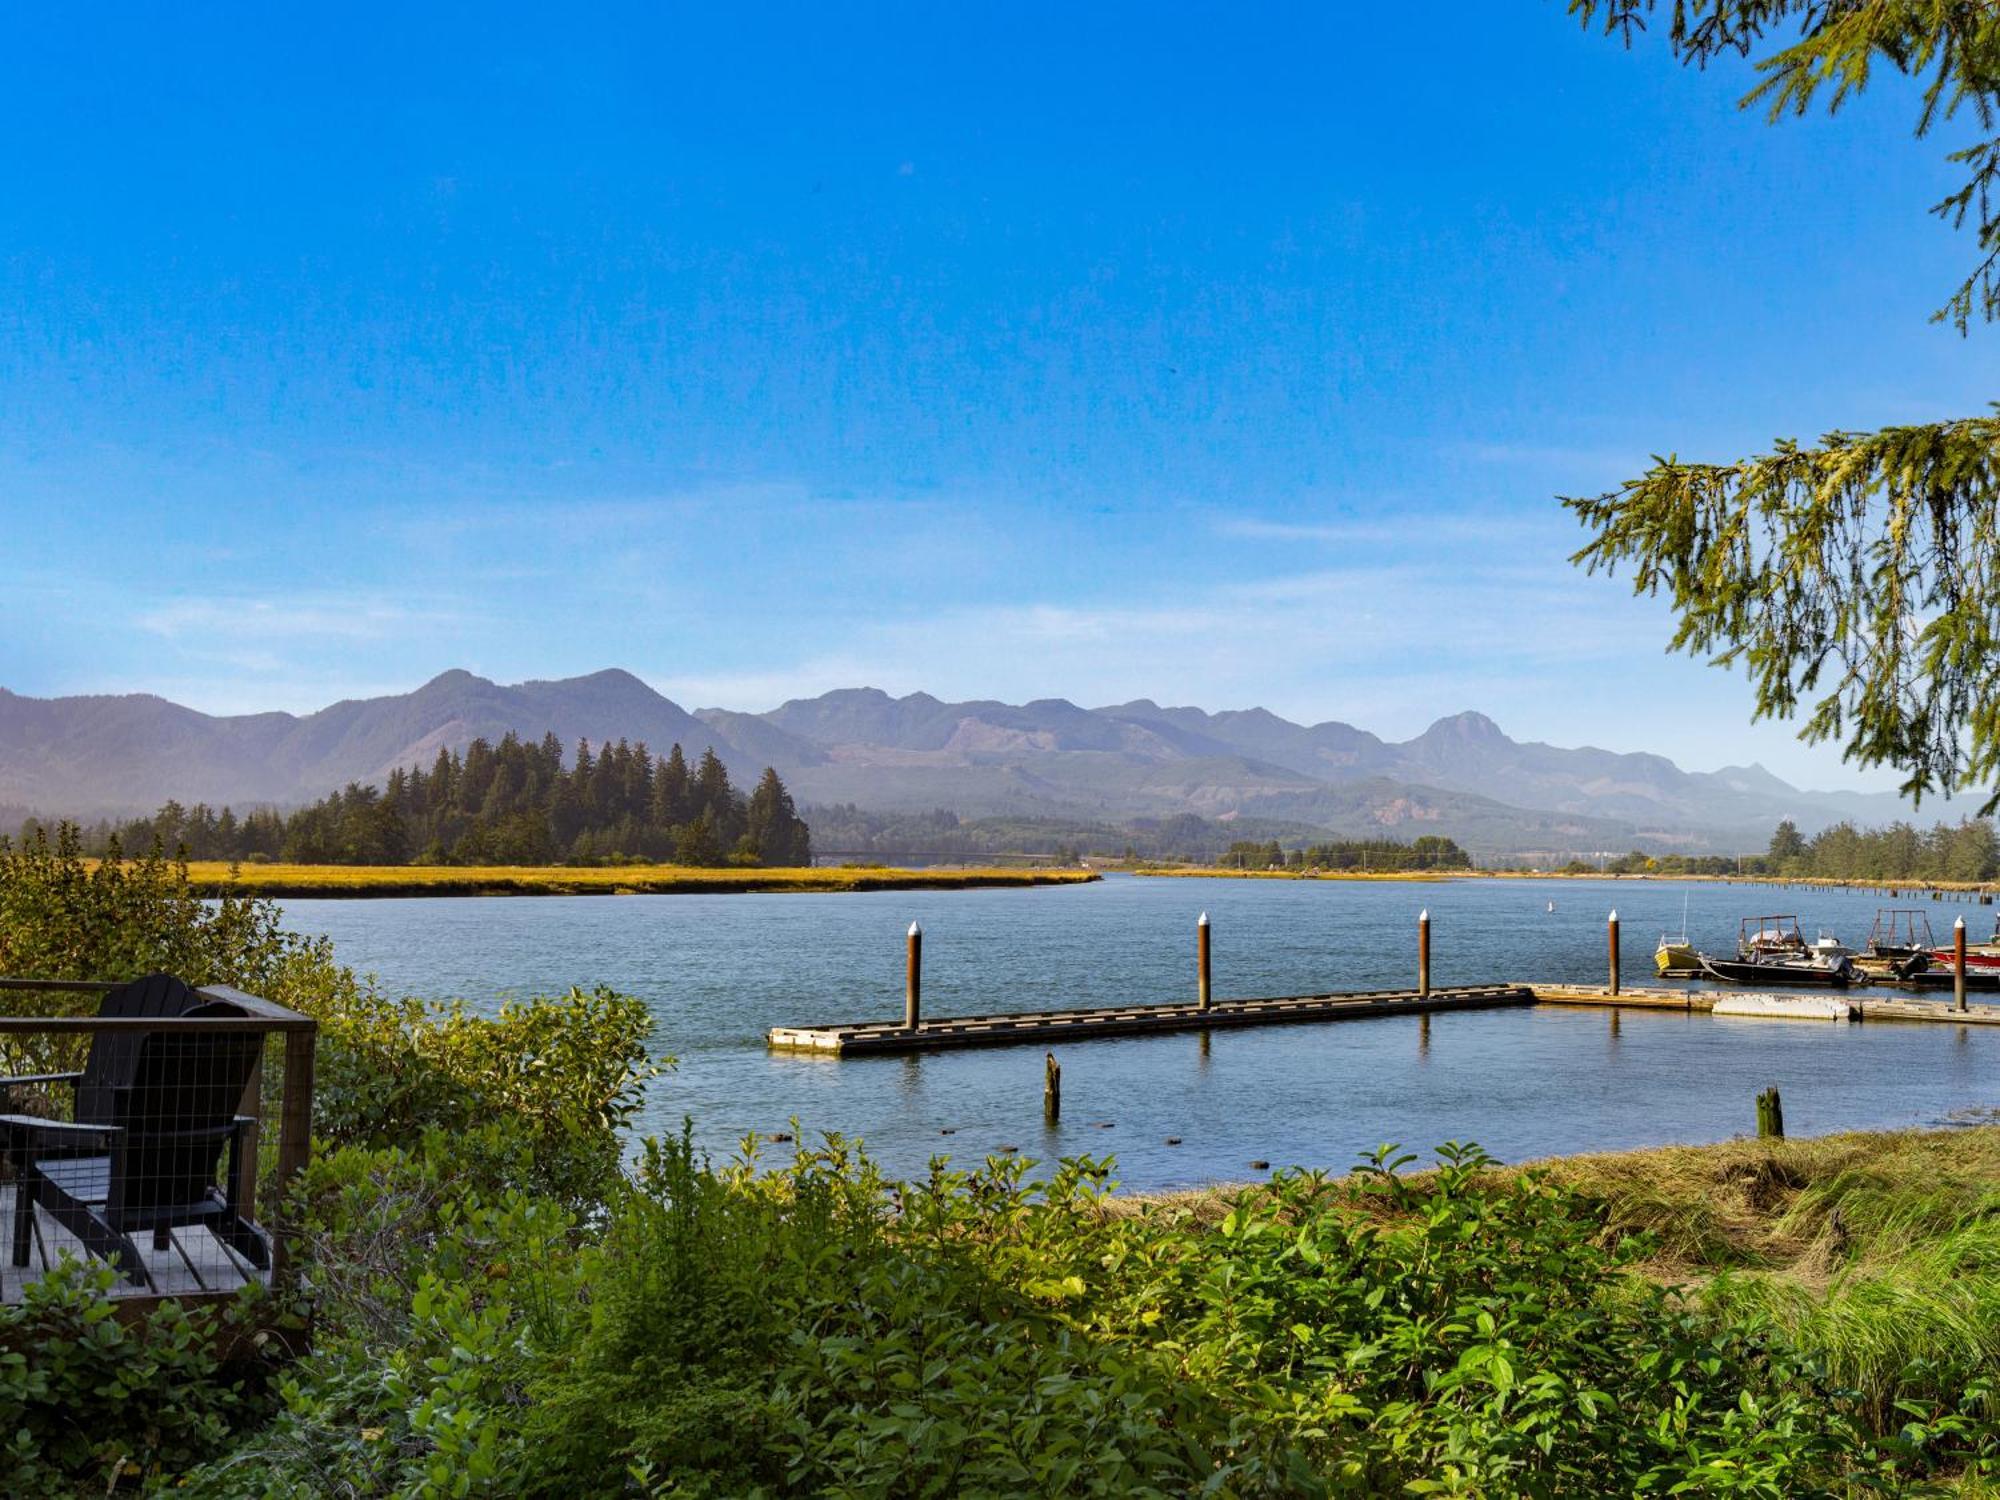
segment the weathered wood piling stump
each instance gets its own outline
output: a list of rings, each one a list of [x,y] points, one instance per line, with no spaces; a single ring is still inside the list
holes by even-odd
[[[1758,1137],[1763,1138],[1780,1139],[1784,1137],[1783,1115],[1779,1090],[1774,1085],[1760,1092],[1756,1098]]]
[[[1049,1052],[1045,1056],[1045,1068],[1043,1106],[1045,1122],[1052,1125],[1059,1121],[1061,1109],[1061,1068],[1053,1053]]]

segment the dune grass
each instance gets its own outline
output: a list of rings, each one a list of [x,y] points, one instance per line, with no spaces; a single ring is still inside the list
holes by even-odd
[[[957,889],[1075,884],[1099,878],[1092,872],[1074,869],[910,869],[883,867],[721,868],[663,865],[586,867],[302,865],[281,863],[232,865],[211,861],[189,863],[189,878],[198,888],[269,897],[365,897],[790,892],[839,892],[924,889]]]

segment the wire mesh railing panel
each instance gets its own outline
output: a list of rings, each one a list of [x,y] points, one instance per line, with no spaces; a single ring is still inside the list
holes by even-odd
[[[281,1247],[272,1227],[260,1219],[259,1198],[277,1202],[276,1182],[303,1162],[311,1106],[286,1108],[281,1068],[266,1065],[303,1042],[305,1067],[294,1067],[310,1090],[311,1022],[250,996],[182,988],[177,993],[104,991],[97,1014],[22,1015],[14,991],[0,1014],[0,1108],[0,1241],[8,1252],[0,1269],[0,1300],[18,1301],[30,1283],[71,1261],[112,1280],[114,1294],[159,1297],[234,1291],[250,1281],[269,1281]]]

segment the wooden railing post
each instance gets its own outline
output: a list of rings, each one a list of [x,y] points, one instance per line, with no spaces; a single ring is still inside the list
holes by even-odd
[[[317,1027],[286,1031],[284,1047],[284,1090],[281,1109],[276,1181],[281,1200],[310,1161],[315,1078]],[[288,1233],[274,1235],[274,1275],[282,1272],[289,1257]]]
[[[260,1154],[263,1080],[265,1068],[264,1049],[260,1049],[257,1062],[238,1107],[238,1113],[251,1122],[243,1128],[236,1150],[235,1179],[232,1185],[233,1196],[242,1217],[254,1222],[256,1218],[257,1180]],[[263,1040],[269,1042],[267,1033]]]

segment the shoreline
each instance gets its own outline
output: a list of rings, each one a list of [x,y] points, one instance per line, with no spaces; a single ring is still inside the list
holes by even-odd
[[[1408,871],[1260,870],[1194,866],[1129,870],[1105,865],[1109,872],[1147,878],[1214,878],[1218,879],[1425,882],[1472,880],[1533,880],[1602,882],[1699,883],[1780,889],[1875,892],[1914,899],[1938,893],[1940,899],[1953,896],[1976,898],[2000,894],[2000,882],[1932,881],[1913,878],[1850,878],[1756,875],[1729,875],[1659,872],[1588,872],[1499,869]]]
[[[662,865],[595,867],[543,866],[391,866],[246,864],[235,868],[221,861],[191,861],[187,866],[191,883],[205,895],[239,894],[280,899],[348,899],[485,896],[504,897],[794,893],[815,894],[904,890],[953,890],[1053,887],[1090,883],[1102,879],[1096,872],[1071,869],[976,868],[925,870],[890,867],[721,868]]]

